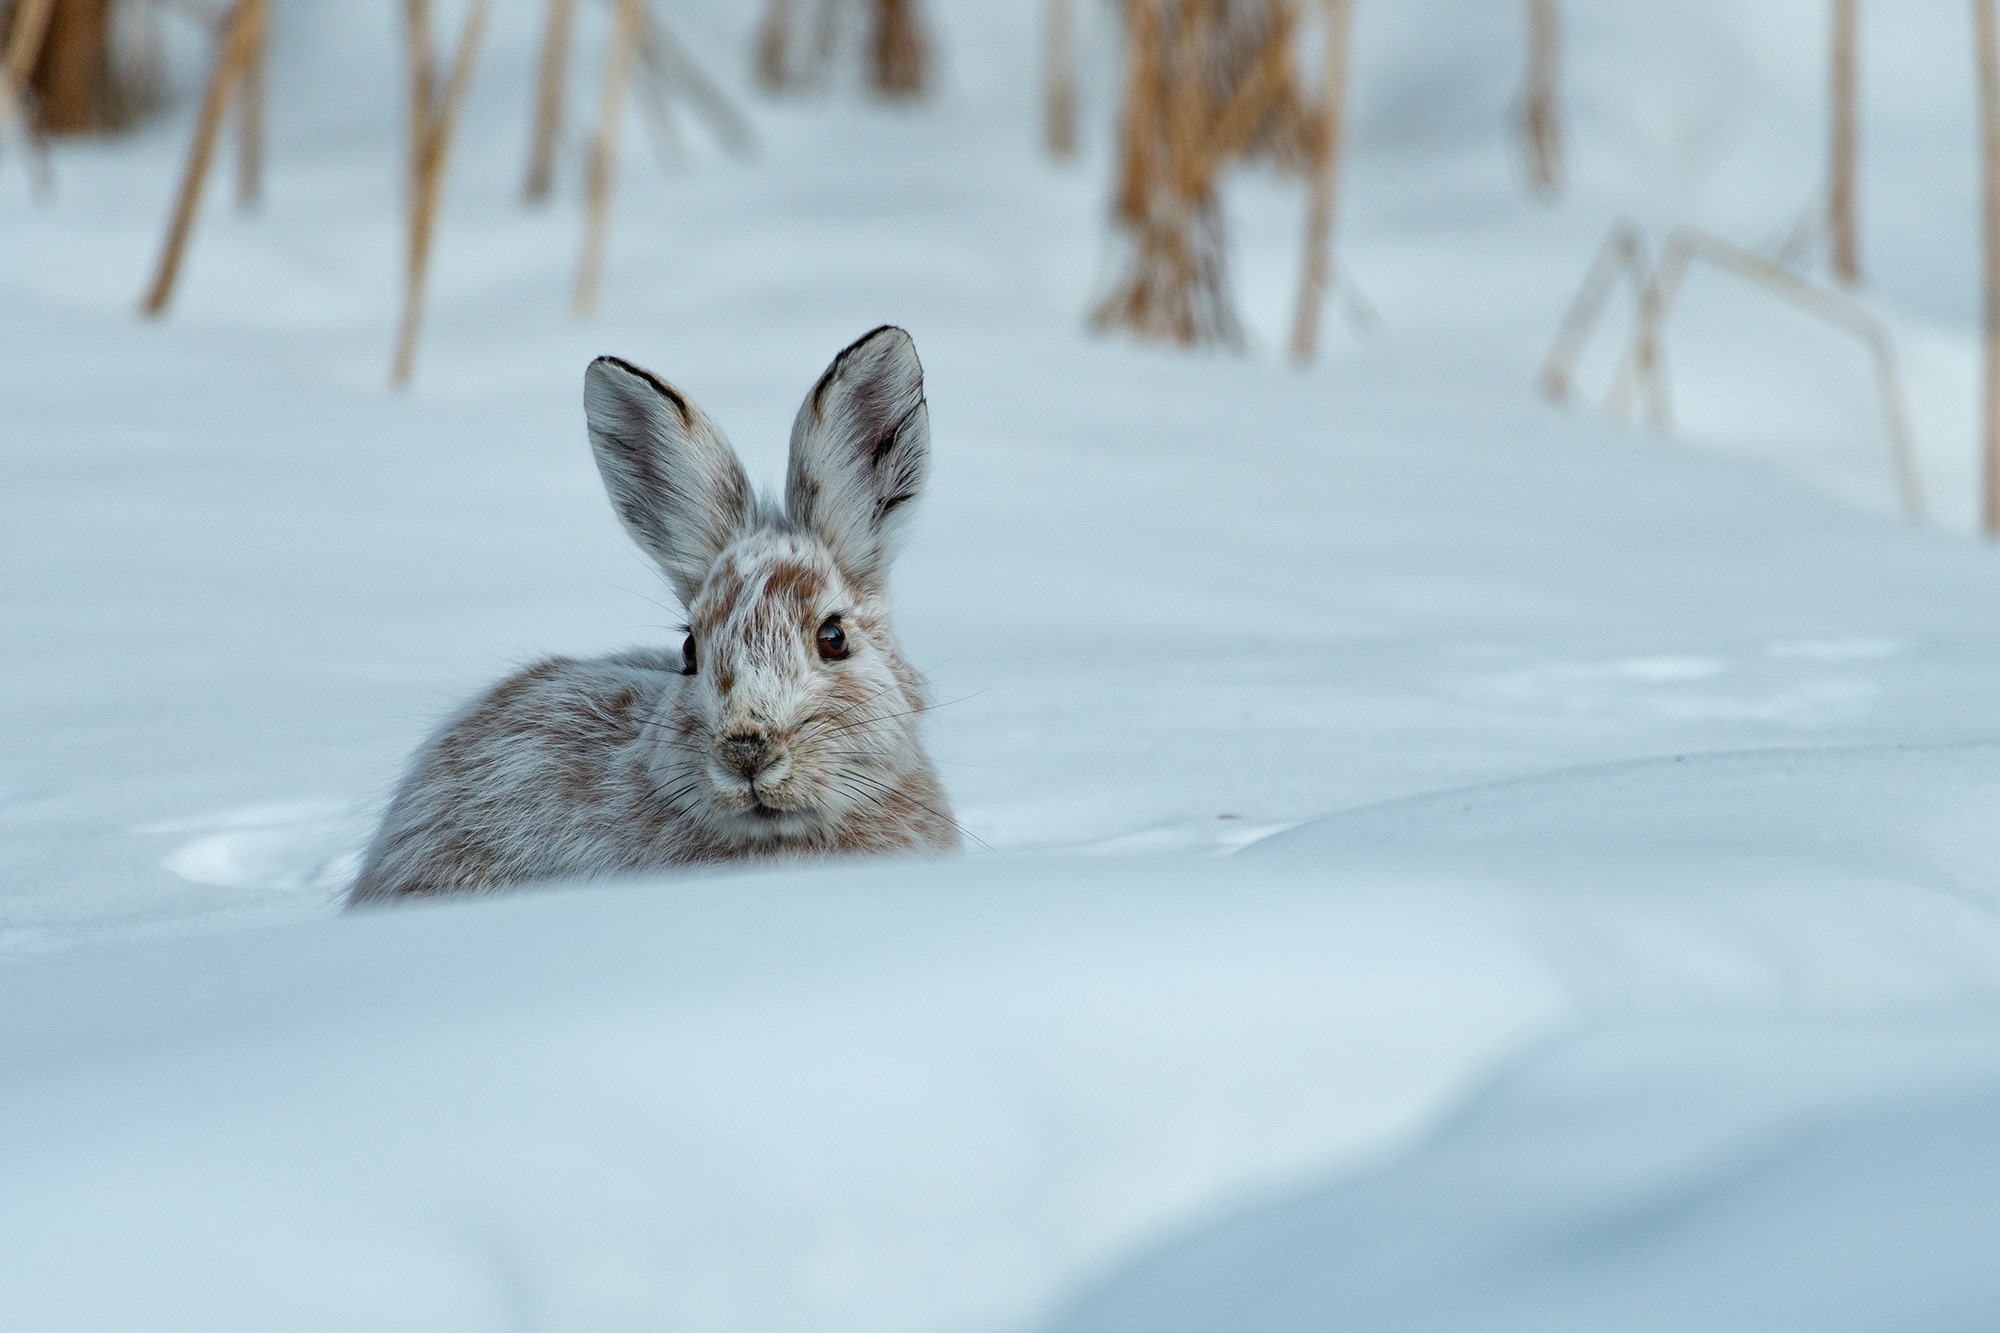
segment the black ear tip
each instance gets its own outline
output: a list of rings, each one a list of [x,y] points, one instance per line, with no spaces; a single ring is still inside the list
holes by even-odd
[[[622,358],[610,355],[600,355],[590,362],[586,371],[586,378],[600,378],[608,372],[621,372],[625,375],[646,379],[652,378],[641,368]]]
[[[615,356],[603,355],[592,360],[587,367],[585,380],[587,404],[591,392],[601,386],[608,390],[622,378],[635,379],[643,383],[669,402],[685,422],[690,415],[686,401],[680,393],[656,375],[635,364]]]
[[[904,329],[892,324],[884,324],[876,327],[853,342],[836,357],[836,363],[869,348],[879,340],[885,343],[883,350],[896,349],[915,356],[914,338]]]

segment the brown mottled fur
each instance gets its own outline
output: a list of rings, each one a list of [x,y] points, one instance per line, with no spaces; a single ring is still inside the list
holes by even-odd
[[[889,626],[885,578],[908,508],[927,471],[928,429],[915,350],[901,330],[880,329],[844,351],[815,386],[795,425],[785,507],[756,500],[731,450],[701,413],[657,378],[609,357],[592,364],[585,391],[593,448],[620,519],[666,573],[687,608],[698,669],[684,675],[680,652],[637,650],[595,660],[548,659],[504,680],[451,718],[419,751],[371,846],[350,903],[483,891],[539,880],[592,877],[730,860],[949,851],[959,844],[946,796],[922,746],[917,725],[929,705],[921,678],[899,653]],[[846,656],[822,653],[817,636],[828,622],[842,627]]]

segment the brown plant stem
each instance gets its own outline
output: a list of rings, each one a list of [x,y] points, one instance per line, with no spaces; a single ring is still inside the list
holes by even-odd
[[[1559,97],[1561,42],[1561,15],[1557,0],[1528,0],[1529,65],[1521,108],[1521,130],[1527,153],[1529,183],[1535,194],[1548,199],[1560,194],[1565,184],[1563,129]]]
[[[641,0],[616,0],[613,30],[602,82],[598,126],[592,143],[587,184],[586,228],[573,304],[574,312],[581,317],[594,311],[599,296],[626,90],[642,32]]]
[[[1348,70],[1352,0],[1323,0],[1325,29],[1324,73],[1325,86],[1322,95],[1322,120],[1314,154],[1300,292],[1292,329],[1291,354],[1299,364],[1309,363],[1316,354],[1320,321],[1332,260],[1333,232],[1342,150]]]
[[[642,4],[638,55],[653,83],[663,89],[677,92],[707,119],[724,149],[739,156],[751,152],[757,139],[750,123],[722,91],[707,76],[698,63],[665,27],[658,22],[650,7]]]
[[[1062,161],[1074,157],[1077,150],[1077,78],[1074,25],[1074,0],[1046,0],[1044,38],[1044,137],[1047,150],[1052,157]]]
[[[441,105],[436,99],[436,77],[427,0],[406,0],[405,13],[411,64],[410,190],[403,309],[390,377],[393,387],[405,387],[411,378],[423,314],[428,265],[452,132],[460,116],[483,29],[489,0],[472,0],[455,47]]]
[[[793,17],[793,0],[770,0],[758,28],[755,41],[757,83],[768,91],[784,91],[792,86],[791,44]]]
[[[1834,275],[1849,287],[1861,281],[1857,215],[1858,182],[1857,37],[1858,0],[1832,0],[1830,79],[1830,153],[1827,216]]]
[[[161,314],[169,302],[192,229],[195,213],[210,165],[227,103],[248,58],[250,43],[254,38],[256,0],[238,0],[228,19],[207,88],[165,242],[152,281],[142,303],[142,312],[151,318]]]
[[[541,203],[550,196],[553,186],[555,158],[566,97],[567,65],[577,0],[550,0],[538,66],[536,107],[529,165],[523,193],[528,203]]]
[[[268,40],[268,0],[249,0],[245,21],[249,27],[237,91],[236,108],[238,139],[237,184],[237,204],[240,209],[252,209],[261,199],[263,158],[266,51]]]
[[[111,0],[57,0],[40,45],[39,58],[30,76],[36,92],[41,129],[56,134],[100,131],[112,126],[117,108],[116,84],[111,45]]]
[[[922,96],[929,88],[931,58],[930,43],[919,8],[919,0],[874,0],[874,26],[870,44],[870,76],[872,86],[877,93],[893,100],[911,100]]]
[[[1983,199],[1984,314],[1983,494],[1982,517],[1984,534],[1990,539],[2000,538],[2000,50],[1996,50],[1995,0],[1973,0],[1978,77]]]
[[[54,0],[19,0],[13,11],[4,53],[0,53],[0,134],[4,134],[10,122],[18,118],[27,125],[25,106],[31,77],[39,59],[54,8]]]

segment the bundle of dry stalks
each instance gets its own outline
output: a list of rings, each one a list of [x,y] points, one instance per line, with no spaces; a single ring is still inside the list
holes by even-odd
[[[1130,247],[1124,274],[1091,316],[1093,325],[1188,346],[1237,344],[1242,336],[1227,285],[1225,231],[1218,190],[1222,171],[1233,162],[1262,156],[1289,170],[1308,169],[1328,156],[1326,125],[1300,95],[1293,52],[1301,14],[1294,0],[1124,0],[1127,70],[1113,223]]]
[[[648,121],[656,152],[664,159],[678,152],[680,143],[672,112],[674,102],[683,102],[706,121],[718,142],[730,153],[745,154],[754,146],[755,136],[746,118],[705,74],[698,63],[659,20],[647,3],[638,5],[636,39],[632,35],[630,15],[615,0],[606,69],[616,73],[636,58],[639,77],[635,88]],[[524,196],[529,203],[543,203],[551,196],[567,98],[567,73],[578,0],[550,0],[540,56],[534,124]],[[601,118],[593,148],[593,162],[609,122]],[[605,107],[615,119],[620,106]]]
[[[935,59],[920,0],[768,0],[756,41],[756,71],[759,84],[773,92],[793,92],[821,87],[860,20],[866,22],[865,35],[859,45],[869,89],[889,100],[915,100],[930,90]]]
[[[601,284],[627,93],[634,86],[651,128],[655,147],[663,157],[679,148],[671,108],[674,99],[683,101],[707,120],[720,143],[732,153],[746,153],[755,141],[750,125],[641,0],[611,0],[612,19],[600,88],[598,120],[590,142],[587,165],[585,231],[572,307],[577,315],[594,311]],[[543,203],[551,194],[566,98],[568,56],[577,7],[576,0],[550,0],[542,47],[529,167],[524,193],[528,203]]]
[[[1875,364],[1893,478],[1908,520],[1921,526],[1926,520],[1926,505],[1917,463],[1904,388],[1892,333],[1879,318],[1842,293],[1818,286],[1769,258],[1693,228],[1677,228],[1667,239],[1657,268],[1650,267],[1644,237],[1631,224],[1615,224],[1574,299],[1540,375],[1541,390],[1554,403],[1568,399],[1578,363],[1620,274],[1630,277],[1636,299],[1634,333],[1614,378],[1605,406],[1615,419],[1629,418],[1644,393],[1651,425],[1664,432],[1672,426],[1671,383],[1666,370],[1664,340],[1667,323],[1691,267],[1698,262],[1778,298],[1816,320],[1852,335],[1866,348]]]

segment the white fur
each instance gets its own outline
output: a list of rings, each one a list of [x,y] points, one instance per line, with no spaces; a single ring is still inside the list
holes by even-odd
[[[927,469],[928,433],[920,364],[907,334],[884,327],[843,351],[807,397],[794,428],[784,507],[757,500],[731,448],[708,419],[663,381],[625,363],[602,357],[586,373],[585,404],[593,452],[617,513],[687,606],[698,670],[683,675],[679,645],[586,661],[549,659],[508,678],[449,719],[419,750],[371,845],[349,904],[744,858],[953,850],[959,835],[917,729],[928,703],[921,679],[900,655],[888,622],[886,572]],[[828,661],[817,636],[836,617],[849,655]]]

